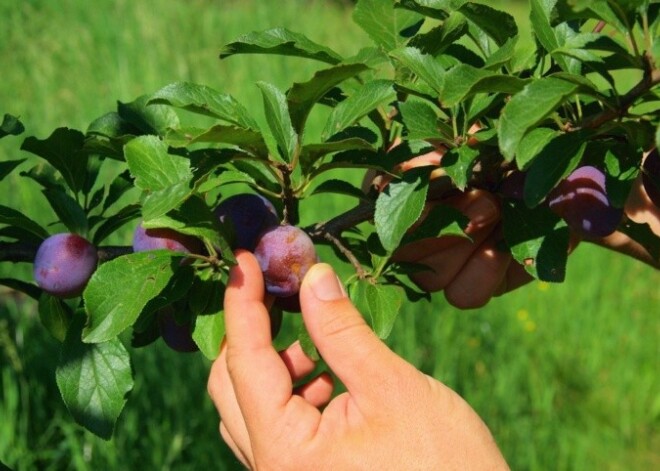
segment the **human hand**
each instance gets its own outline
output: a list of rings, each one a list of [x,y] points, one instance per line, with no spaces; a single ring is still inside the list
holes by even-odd
[[[441,204],[453,207],[465,215],[470,220],[464,232],[469,237],[449,236],[420,240],[404,246],[397,250],[392,258],[396,261],[412,262],[425,265],[429,268],[410,275],[411,280],[424,290],[430,292],[444,290],[445,297],[450,304],[463,309],[476,308],[485,305],[491,298],[520,287],[533,279],[523,266],[513,259],[511,253],[498,247],[501,240],[501,208],[499,198],[486,190],[475,189],[443,199],[440,203],[431,201],[430,205]]]
[[[410,279],[422,289],[429,292],[444,290],[445,297],[450,304],[463,309],[476,308],[485,305],[491,298],[515,289],[531,281],[533,277],[505,250],[498,249],[501,239],[501,205],[499,197],[485,190],[475,189],[459,193],[454,192],[448,197],[444,194],[447,189],[441,183],[448,178],[440,165],[447,148],[443,144],[437,143],[434,150],[399,164],[394,170],[404,172],[410,169],[426,166],[437,167],[429,173],[432,184],[426,211],[439,204],[452,207],[465,215],[470,220],[464,234],[469,237],[445,236],[420,240],[402,247],[394,253],[393,261],[410,262],[426,265],[429,269],[411,274]],[[365,178],[364,191],[371,187],[382,192],[392,178],[387,175],[380,175],[370,172]],[[477,132],[477,126],[469,132]],[[397,139],[392,148],[400,143]]]
[[[311,337],[328,366],[346,387],[347,391],[331,399],[333,387],[331,378],[326,372],[293,389],[293,385],[312,372],[315,366],[297,343],[279,353],[272,348],[268,311],[264,301],[264,285],[258,264],[249,252],[238,252],[238,265],[232,268],[225,296],[226,341],[211,371],[208,384],[209,393],[221,416],[220,433],[239,459],[250,469],[342,469],[508,469],[487,427],[463,399],[445,385],[423,374],[390,350],[377,338],[347,297],[337,277],[328,265],[318,264],[312,267],[304,278],[300,292],[303,319]]]

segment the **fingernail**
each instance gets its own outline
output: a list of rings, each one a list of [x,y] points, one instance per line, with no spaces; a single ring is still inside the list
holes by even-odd
[[[331,301],[341,299],[346,297],[346,293],[339,279],[332,268],[326,264],[317,264],[311,269],[309,273],[311,276],[309,281],[311,289],[317,299],[324,301]]]

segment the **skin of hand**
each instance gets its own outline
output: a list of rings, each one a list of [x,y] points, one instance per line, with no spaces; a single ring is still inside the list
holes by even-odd
[[[433,181],[445,177],[440,164],[446,149],[442,144],[435,145],[435,150],[402,163],[395,170],[402,171],[421,166],[439,167],[431,172],[431,192],[427,210],[439,203],[450,206],[462,212],[470,221],[464,233],[470,238],[451,236],[420,240],[399,249],[393,256],[394,261],[414,262],[428,266],[430,269],[411,274],[410,279],[422,289],[429,292],[443,291],[448,302],[454,306],[463,309],[478,308],[488,303],[492,297],[502,295],[528,283],[534,279],[506,250],[497,249],[501,238],[501,205],[499,197],[485,190],[475,189],[447,197],[433,198]],[[660,236],[660,210],[650,200],[643,187],[640,176],[635,183],[624,208],[626,216],[636,223],[646,223],[655,234]],[[647,250],[622,232],[616,231],[607,237],[586,241],[632,257],[656,268],[660,268],[660,260],[654,260]],[[367,174],[365,187],[371,185],[381,192],[391,180],[388,176]],[[569,245],[569,254],[573,252],[580,242],[578,234],[571,234]]]
[[[303,319],[311,337],[328,366],[348,390],[332,398],[333,382],[326,372],[294,388],[294,383],[298,383],[313,371],[314,364],[296,343],[280,353],[272,347],[267,306],[264,301],[264,286],[259,266],[251,253],[237,252],[238,264],[232,268],[225,296],[226,339],[210,372],[208,391],[221,416],[220,434],[242,463],[250,469],[287,470],[421,469],[492,470],[508,468],[487,427],[469,405],[456,393],[438,381],[423,374],[393,352],[374,334],[350,301],[333,270],[326,264],[315,264],[304,277],[300,292]]]

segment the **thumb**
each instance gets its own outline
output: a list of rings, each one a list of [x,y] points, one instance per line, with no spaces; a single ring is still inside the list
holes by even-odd
[[[382,394],[382,388],[391,389],[402,372],[413,367],[395,354],[377,337],[351,302],[333,269],[327,264],[319,263],[310,268],[303,280],[299,294],[303,319],[310,336],[326,363],[343,383],[351,394],[358,398],[368,398]]]

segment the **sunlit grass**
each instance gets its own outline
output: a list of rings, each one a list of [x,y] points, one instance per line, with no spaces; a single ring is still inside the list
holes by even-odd
[[[448,306],[440,293],[431,302],[405,306],[389,342],[392,348],[429,374],[439,378],[464,395],[490,425],[513,469],[652,469],[660,467],[658,455],[660,411],[658,369],[660,326],[658,315],[660,274],[631,260],[585,245],[569,261],[567,282],[561,285],[535,283],[495,300],[482,309],[461,312]],[[96,117],[115,108],[117,99],[125,103],[174,81],[191,80],[233,94],[262,120],[261,98],[254,83],[264,79],[286,89],[292,82],[307,80],[323,63],[255,55],[218,60],[221,45],[248,31],[284,25],[349,56],[368,40],[350,20],[350,11],[334,9],[327,1],[281,1],[143,0],[88,3],[80,0],[38,0],[0,3],[0,59],[4,69],[0,82],[0,111],[20,115],[30,135],[44,138],[59,125],[83,129]],[[197,355],[177,355],[160,344],[132,352],[136,383],[112,441],[106,443],[75,426],[58,395],[53,374],[59,346],[40,326],[34,303],[2,291],[0,308],[0,354],[0,460],[18,469],[237,469],[237,464],[219,438],[216,415],[204,389],[209,364]],[[0,203],[18,208],[45,224],[55,219],[35,184],[14,179],[0,183]],[[334,215],[343,204],[338,200],[325,197],[308,201],[306,219]],[[0,160],[24,157],[17,149],[23,137],[0,139]],[[523,19],[526,10],[514,2],[497,2]],[[29,278],[29,266],[3,266],[0,274],[22,272]],[[311,125],[321,127],[321,115]]]

